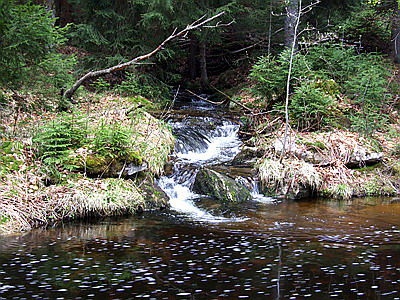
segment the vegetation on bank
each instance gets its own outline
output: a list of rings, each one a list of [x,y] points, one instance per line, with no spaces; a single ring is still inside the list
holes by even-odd
[[[101,95],[86,95],[75,107],[73,112],[61,113],[41,112],[45,115],[35,116],[24,114],[13,127],[16,111],[4,109],[1,113],[4,127],[0,144],[0,221],[0,230],[5,232],[25,230],[35,227],[55,224],[63,220],[95,216],[125,215],[152,208],[161,208],[169,206],[167,199],[154,185],[154,176],[162,174],[164,165],[174,145],[174,139],[168,126],[149,115],[142,107],[149,101],[141,97],[129,98],[105,94]]]
[[[277,56],[269,56],[261,57],[251,70],[252,89],[240,95],[247,106],[255,108],[266,105],[270,112],[253,118],[257,135],[249,141],[251,145],[256,145],[265,155],[257,164],[260,180],[267,194],[295,198],[319,196],[338,198],[347,198],[363,196],[394,196],[400,192],[400,182],[396,165],[400,140],[399,119],[397,115],[399,83],[397,68],[384,56],[370,53],[356,53],[354,48],[341,45],[325,44],[300,49],[294,58],[293,67],[293,77],[290,81],[289,109],[290,131],[286,138],[283,127],[288,64],[288,52],[283,52]]]

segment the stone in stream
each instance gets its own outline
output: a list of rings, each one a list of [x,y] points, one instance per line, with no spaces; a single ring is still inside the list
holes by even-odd
[[[225,175],[223,175],[213,170],[204,168],[200,170],[196,176],[193,186],[193,191],[199,194],[207,195],[212,197],[224,204],[232,204],[247,201],[251,199],[251,194],[249,190],[245,187],[231,178]]]

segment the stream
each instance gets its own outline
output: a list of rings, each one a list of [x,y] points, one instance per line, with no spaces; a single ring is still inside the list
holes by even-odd
[[[177,138],[172,174],[159,178],[158,183],[170,197],[171,209],[159,212],[146,212],[138,216],[68,223],[54,228],[33,230],[21,235],[0,238],[0,299],[254,299],[400,299],[400,200],[396,198],[372,198],[343,201],[324,199],[296,201],[278,201],[259,194],[255,182],[245,176],[241,179],[252,185],[253,199],[226,213],[220,214],[208,206],[210,199],[191,190],[196,172],[206,166],[227,166],[240,149],[241,143],[238,137],[239,124],[214,114],[214,108],[202,101],[194,99],[188,107],[181,103],[179,109],[195,109],[214,116],[189,117],[172,120],[171,125]]]

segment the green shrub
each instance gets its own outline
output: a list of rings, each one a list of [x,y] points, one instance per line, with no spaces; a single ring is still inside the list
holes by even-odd
[[[25,4],[19,4],[15,1],[1,1],[0,44],[0,84],[13,88],[21,86],[25,82],[30,79],[31,69],[36,66],[45,61],[48,53],[54,52],[57,46],[64,41],[61,33],[54,25],[54,20],[51,16],[51,13],[42,6],[29,3]]]
[[[92,150],[96,153],[104,157],[109,158],[127,158],[130,154],[132,146],[131,143],[131,139],[132,131],[128,128],[116,123],[112,124],[106,124],[102,123],[95,131],[93,140],[90,143]]]
[[[152,76],[148,74],[147,75],[136,73],[128,73],[126,79],[120,85],[115,88],[120,93],[127,96],[142,96],[153,100],[154,101],[163,102],[170,98],[170,87],[164,83]]]
[[[59,95],[61,90],[69,88],[73,84],[75,80],[72,70],[74,70],[76,63],[76,57],[64,55],[59,53],[52,52],[47,54],[44,58],[38,65],[32,69],[31,74],[36,74],[31,77],[31,81],[36,80],[36,86],[32,87],[39,93],[46,96],[52,96]]]
[[[389,92],[387,86],[387,79],[389,75],[389,66],[383,62],[382,58],[372,54],[359,56],[355,61],[348,62],[355,65],[355,69],[352,76],[348,77],[347,81],[343,84],[343,88],[346,94],[352,101],[358,109],[350,115],[353,129],[361,133],[369,134],[382,127],[387,123],[387,116],[382,113],[382,109]]]
[[[298,124],[301,129],[309,127],[318,129],[326,125],[335,126],[340,124],[332,124],[332,120],[342,118],[342,113],[350,120],[352,129],[368,134],[385,125],[386,119],[381,113],[385,98],[389,95],[387,80],[390,69],[381,56],[374,54],[356,54],[354,49],[326,45],[328,46],[316,46],[299,53],[294,57],[293,70],[290,85],[290,113],[294,123]],[[278,57],[264,56],[253,66],[250,76],[255,82],[253,91],[262,97],[262,104],[267,109],[274,107],[277,111],[282,111],[283,103],[286,93],[286,86],[288,67],[288,51],[284,51]],[[353,109],[345,112],[340,112],[338,99],[345,98],[353,105]]]
[[[266,106],[269,107],[269,104],[274,102],[276,99],[281,98],[285,90],[288,71],[289,64],[287,57],[288,52],[285,52],[278,56],[279,57],[274,57],[270,55],[261,57],[258,61],[252,68],[250,76],[256,83],[254,91],[258,94],[262,96],[267,98]]]
[[[0,140],[0,178],[5,175],[13,171],[17,171],[20,165],[22,165],[23,161],[21,157],[21,152],[23,149],[22,143],[15,141],[9,140]]]
[[[365,49],[368,51],[381,51],[385,52],[389,47],[389,42],[392,38],[391,27],[392,18],[390,10],[378,10],[370,4],[365,4],[352,12],[348,19],[341,23],[338,30],[343,38],[355,42],[360,43],[360,47]],[[378,1],[382,3],[386,1]]]
[[[95,89],[98,92],[104,92],[110,89],[111,85],[106,80],[102,78],[98,78],[95,82],[91,84],[91,87]]]
[[[318,130],[327,125],[330,125],[335,116],[335,106],[337,106],[336,99],[326,91],[322,87],[317,87],[321,84],[315,81],[305,81],[296,89],[291,99],[289,109],[292,119],[297,121],[297,126],[299,129]]]

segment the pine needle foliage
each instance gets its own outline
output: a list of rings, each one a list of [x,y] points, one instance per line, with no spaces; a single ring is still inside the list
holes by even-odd
[[[0,1],[0,85],[11,88],[18,88],[30,79],[31,74],[36,71],[42,69],[40,65],[48,58],[50,53],[54,53],[58,45],[62,44],[65,40],[60,29],[54,26],[54,20],[49,12],[42,5],[35,5],[30,2],[24,4],[20,4],[16,1],[9,0]]]
[[[349,120],[351,129],[368,135],[386,124],[387,119],[381,115],[386,98],[391,97],[386,80],[390,74],[390,68],[382,56],[375,54],[357,54],[353,48],[348,48],[332,45],[321,45],[308,48],[296,55],[294,59],[289,109],[294,125],[300,129],[317,130],[327,126],[339,126],[341,122],[334,122],[335,119],[340,120],[345,117]],[[269,56],[263,57],[253,66],[250,76],[255,84],[253,90],[260,98],[257,106],[263,106],[269,109],[282,110],[288,66],[288,51],[284,51],[276,57]],[[343,104],[353,106],[354,110],[340,110],[339,108]]]

